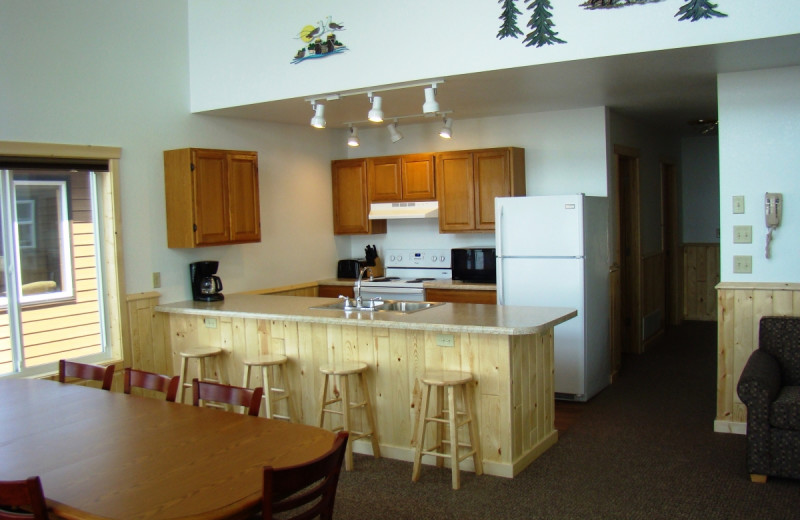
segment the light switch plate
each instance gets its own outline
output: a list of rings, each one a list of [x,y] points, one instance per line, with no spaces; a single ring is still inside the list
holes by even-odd
[[[745,211],[744,205],[745,203],[744,196],[733,196],[733,214],[743,214]]]
[[[161,286],[161,281],[160,272],[153,272],[152,275],[152,280],[153,288],[160,288]]]
[[[748,255],[738,255],[733,257],[734,261],[733,270],[734,273],[748,274],[752,273],[752,256]]]
[[[738,226],[734,226],[734,243],[752,243],[752,226],[748,225],[742,225]]]

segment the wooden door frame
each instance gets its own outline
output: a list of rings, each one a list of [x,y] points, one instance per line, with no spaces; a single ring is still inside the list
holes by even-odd
[[[615,235],[613,244],[615,261],[622,268],[626,268],[628,272],[623,269],[620,274],[620,287],[618,287],[620,298],[624,305],[628,305],[631,318],[629,345],[630,353],[643,353],[642,328],[642,296],[641,291],[642,285],[641,274],[642,270],[640,210],[640,177],[639,173],[640,153],[638,149],[628,147],[620,145],[614,145],[614,176],[612,184],[614,192],[613,210],[614,214]],[[627,202],[627,211],[629,218],[630,256],[633,260],[629,266],[622,265],[621,257],[621,235],[622,227],[620,205],[621,200]],[[623,158],[631,161],[632,167],[627,195],[623,200],[621,196],[623,187],[620,181],[620,163]],[[624,287],[628,288],[628,294],[622,293]],[[626,277],[630,284],[621,283]]]
[[[660,165],[661,173],[662,197],[662,246],[665,256],[665,308],[666,312],[665,323],[670,326],[676,326],[681,324],[683,317],[683,282],[682,278],[683,270],[683,256],[681,248],[680,223],[679,213],[680,203],[677,168],[671,161],[662,161]]]

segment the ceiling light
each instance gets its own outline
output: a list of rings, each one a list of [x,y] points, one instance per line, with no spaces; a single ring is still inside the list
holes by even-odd
[[[315,115],[311,119],[310,123],[312,127],[318,128],[322,129],[326,127],[326,122],[324,118],[324,104],[318,104],[312,103],[312,107],[315,111]]]
[[[423,112],[427,114],[434,113],[439,111],[439,105],[435,98],[435,89],[432,85],[432,87],[425,88],[424,92],[425,96],[425,101],[423,105]]]
[[[389,132],[391,137],[392,142],[395,143],[402,139],[403,139],[403,135],[397,130],[397,123],[393,122],[387,126]]]
[[[453,122],[452,118],[445,117],[443,119],[444,125],[441,129],[439,135],[443,138],[450,139],[452,136],[452,122]]]
[[[368,120],[374,122],[383,122],[383,113],[381,105],[382,103],[382,98],[379,96],[375,96],[373,97],[371,91],[369,97],[372,103],[372,108],[368,114]]]
[[[347,142],[348,146],[354,147],[358,147],[360,144],[358,136],[357,128],[352,126],[349,129],[349,134]]]

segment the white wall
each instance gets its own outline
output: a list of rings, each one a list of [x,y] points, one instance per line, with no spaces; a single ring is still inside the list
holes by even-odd
[[[366,2],[362,0],[296,0],[288,2],[241,0],[193,0],[189,2],[192,92],[192,111],[196,111],[319,94],[422,79],[555,62],[752,39],[796,33],[800,22],[797,0],[770,0],[768,8],[757,8],[760,2],[732,1],[718,2],[719,9],[730,16],[695,22],[680,21],[674,16],[685,1],[673,0],[615,9],[587,10],[581,7],[581,0],[551,2],[555,29],[567,43],[526,48],[521,39],[497,39],[501,6],[496,0],[407,0],[400,2]],[[328,16],[347,27],[336,34],[350,50],[334,57],[293,65],[291,59],[303,45],[297,36],[302,28]],[[530,15],[522,1],[518,1],[518,27],[525,33]]]
[[[721,281],[782,282],[800,282],[800,270],[797,265],[800,254],[800,124],[800,66],[769,70],[724,74],[718,76],[720,181],[721,263]],[[763,206],[765,192],[783,192],[785,202],[782,225],[773,234],[772,258],[765,259],[765,229]],[[753,244],[732,244],[732,230],[734,225],[751,225],[753,230]],[[753,274],[733,274],[733,255],[752,255]],[[745,214],[732,214],[732,199],[734,195],[745,196]]]
[[[685,138],[681,141],[682,159],[681,157],[682,183],[681,187],[682,209],[682,243],[720,243],[719,163],[719,150],[717,136],[696,136]]]
[[[152,271],[161,272],[163,302],[189,299],[188,262],[205,259],[218,259],[226,293],[287,284],[334,276],[337,255],[332,235],[329,159],[333,152],[329,134],[314,133],[312,129],[194,115],[189,113],[188,3],[179,1],[145,0],[134,2],[27,0],[3,0],[0,26],[0,140],[117,146],[122,148],[121,179],[125,281],[128,294],[151,290]],[[255,150],[259,152],[262,223],[262,242],[258,244],[190,250],[166,249],[165,207],[162,151],[187,146]]]
[[[392,144],[384,127],[359,129],[360,147],[352,148],[345,146],[346,130],[339,130],[337,136],[339,147],[337,158],[348,158],[512,146],[525,148],[527,195],[540,195],[583,193],[596,196],[607,196],[606,165],[605,110],[602,106],[591,108],[457,121],[453,123],[453,138],[449,140],[442,139],[437,135],[442,122],[397,126],[405,138]],[[419,221],[388,221],[387,235],[341,237],[337,238],[341,254],[362,257],[365,244],[376,244],[381,253],[384,247],[447,248],[465,246],[494,245],[494,233],[464,234],[439,234],[437,220]]]

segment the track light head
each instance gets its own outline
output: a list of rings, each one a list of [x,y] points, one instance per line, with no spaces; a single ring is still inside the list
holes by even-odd
[[[395,143],[402,139],[403,139],[403,135],[397,130],[397,123],[393,122],[387,126],[392,142]]]
[[[439,111],[439,105],[435,98],[435,87],[429,87],[424,90],[425,97],[425,101],[423,105],[423,113],[428,114],[432,114]]]
[[[439,135],[443,138],[448,139],[452,138],[452,122],[453,122],[452,118],[445,117],[443,120],[444,125],[441,129]]]
[[[372,107],[368,114],[368,120],[374,122],[383,122],[382,99],[380,96],[372,96],[372,93],[369,93],[369,98],[372,103]]]
[[[326,122],[324,118],[324,104],[316,103],[312,103],[312,107],[315,111],[315,115],[311,119],[310,123],[312,127],[323,129],[326,127]]]
[[[353,147],[358,147],[360,144],[358,136],[358,132],[356,127],[350,126],[349,130],[349,134],[347,142],[348,146]]]

